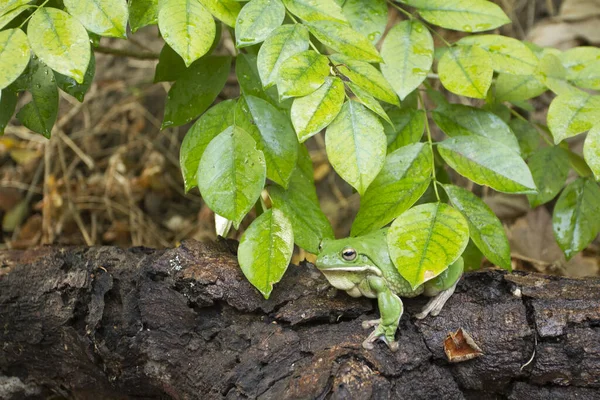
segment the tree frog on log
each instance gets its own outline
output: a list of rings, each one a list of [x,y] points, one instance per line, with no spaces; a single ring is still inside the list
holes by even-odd
[[[457,284],[463,273],[463,261],[461,257],[438,276],[413,289],[398,271],[389,256],[386,238],[387,229],[382,229],[364,236],[336,240],[326,239],[321,242],[319,255],[316,261],[317,268],[322,272],[333,287],[347,292],[350,296],[359,297],[377,298],[381,318],[370,321],[364,321],[362,325],[364,329],[375,328],[362,344],[365,349],[372,349],[374,341],[380,338],[387,344],[391,351],[396,351],[398,347],[395,335],[403,310],[403,304],[399,297],[415,297],[421,294],[432,298],[416,317],[420,320],[430,314],[436,316],[453,293]]]

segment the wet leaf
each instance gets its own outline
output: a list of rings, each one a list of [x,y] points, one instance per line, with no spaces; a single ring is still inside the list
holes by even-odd
[[[380,229],[411,207],[423,194],[431,182],[431,175],[433,162],[429,147],[423,143],[415,143],[401,148],[389,154],[386,158],[383,168],[361,198],[360,208],[352,227],[351,236],[359,236]]]
[[[345,16],[343,15],[341,7],[333,0],[320,0],[316,1],[312,0],[282,0],[288,10],[293,14],[305,21],[321,21],[319,20],[330,21],[345,22],[346,20]]]
[[[386,147],[386,139],[382,125],[378,118],[361,104],[354,101],[347,101],[336,118],[327,129],[325,139],[327,155],[332,166],[339,175],[362,195],[382,168],[385,161]]]
[[[295,24],[291,25],[284,25],[274,30],[269,37],[265,40],[258,53],[257,62],[257,68],[264,88],[268,88],[272,86],[276,83],[281,64],[287,59],[292,56],[307,50],[309,46],[309,35],[308,30],[303,24]]]
[[[447,164],[459,173],[477,184],[489,186],[498,191],[508,193],[535,193],[536,189],[530,170],[520,156],[510,148],[482,136],[458,136],[438,143],[438,151]],[[493,153],[490,149],[494,149]]]
[[[521,152],[516,138],[508,125],[498,116],[486,110],[459,104],[447,104],[437,108],[433,112],[433,119],[440,129],[450,137],[476,135],[485,137],[503,144],[517,153]]]
[[[415,288],[439,275],[458,259],[468,244],[469,238],[469,228],[467,222],[460,212],[444,203],[427,203],[412,208],[400,215],[392,224],[387,235],[387,241],[391,259],[401,275]]]
[[[493,66],[490,55],[484,50],[476,46],[457,46],[448,49],[441,58],[438,65],[438,72],[442,85],[451,92],[459,95],[476,98],[484,99],[492,82],[493,70]]]
[[[600,90],[600,49],[596,47],[578,47],[567,50],[559,55],[562,65],[567,69],[567,79],[571,81],[577,86],[588,89]]]
[[[187,68],[184,61],[179,54],[172,49],[168,44],[165,44],[160,53],[158,63],[155,70],[154,83],[169,81],[175,81],[184,73]]]
[[[32,96],[32,100],[20,109],[17,115],[18,120],[25,126],[33,131],[41,134],[50,139],[52,128],[57,118],[59,101],[58,90],[53,72],[50,68],[37,61],[31,69],[31,81],[29,89]]]
[[[291,97],[305,96],[315,91],[324,83],[325,79],[329,74],[329,65],[327,57],[319,54],[312,50],[307,50],[286,59],[281,65],[277,82],[280,96],[283,99]]]
[[[298,138],[298,141],[302,143],[325,128],[334,120],[341,110],[345,97],[344,86],[341,80],[338,78],[327,77],[324,84],[318,89],[307,96],[295,99],[291,108],[291,120]]]
[[[342,7],[343,14],[347,19],[355,30],[365,36],[374,44],[378,42],[386,28],[388,16],[388,8],[385,0],[344,0]]]
[[[387,137],[388,147],[388,152],[392,152],[401,147],[419,142],[425,130],[425,111],[412,108],[404,108],[400,109],[394,109],[389,112],[394,128],[385,126],[385,133]]]
[[[568,185],[563,191],[559,197],[553,212],[552,223],[555,236],[560,247],[568,260],[580,251],[586,248],[598,234],[600,230],[600,220],[598,216],[600,213],[600,204],[598,200],[600,197],[600,189],[594,181],[590,179],[579,178]]]
[[[260,98],[269,102],[276,107],[282,109],[289,109],[291,106],[291,101],[284,101],[280,102],[276,87],[274,87],[264,90],[257,68],[257,57],[252,54],[248,54],[240,53],[236,58],[235,72],[241,92],[245,95],[251,95]]]
[[[386,112],[377,99],[376,99],[370,94],[366,91],[355,84],[351,82],[346,82],[346,85],[363,105],[383,119],[391,126],[392,122]]]
[[[497,102],[512,101],[510,102],[527,100],[531,98],[539,96],[547,90],[546,86],[537,80],[534,75],[513,75],[500,73],[496,81],[496,90],[495,94]]]
[[[240,48],[263,42],[275,29],[281,25],[285,17],[285,8],[280,0],[252,0],[244,6],[237,19],[235,28],[236,46]]]
[[[229,127],[214,138],[205,149],[200,161],[197,175],[198,186],[205,202],[214,212],[232,221],[237,230],[245,215],[250,211],[259,197],[264,185],[266,177],[266,169],[265,160],[262,152],[256,149],[256,143],[248,133],[238,127]]]
[[[72,78],[78,83],[82,83],[91,57],[91,51],[89,37],[84,27],[75,19],[64,11],[48,7],[38,9],[33,15],[28,24],[27,34],[31,48],[38,58],[55,71]]]
[[[381,52],[384,62],[381,67],[382,73],[391,84],[402,100],[419,86],[426,78],[431,69],[433,61],[434,49],[433,40],[428,30],[421,22],[414,20],[408,20],[395,25],[388,33],[382,45]]]
[[[600,96],[596,96],[583,92],[571,92],[555,97],[548,109],[547,123],[557,145],[564,139],[571,137],[591,129],[595,124],[600,123]]]
[[[499,35],[475,35],[463,38],[458,43],[462,45],[475,45],[481,47],[489,53],[491,58],[494,70],[498,72],[517,75],[524,75],[533,74],[538,64],[538,57],[522,42],[513,38]]]
[[[567,71],[563,66],[557,55],[550,53],[548,53],[543,55],[539,62],[538,66],[535,72],[535,78],[556,94],[565,94],[575,89],[567,82]]]
[[[28,9],[34,7],[30,5],[23,5],[15,8],[11,10],[4,14],[3,15],[1,11],[0,13],[0,29],[4,28],[7,25],[20,15],[23,12]]]
[[[306,24],[312,34],[322,43],[332,49],[354,59],[366,62],[379,62],[383,61],[377,50],[371,42],[364,36],[354,30],[349,26],[343,23],[328,21],[314,21]]]
[[[145,26],[150,25],[157,24],[158,20],[159,0],[129,0],[129,21],[132,33],[134,33],[139,29]]]
[[[17,79],[23,72],[27,66],[31,57],[29,44],[25,33],[19,29],[9,29],[4,31],[0,32],[0,90],[5,88]]]
[[[129,12],[126,0],[104,0],[100,1],[94,0],[63,0],[65,6],[68,12],[74,17],[79,20],[84,27],[88,30],[102,36],[122,38],[127,38],[126,29],[129,16]]]
[[[180,126],[194,119],[204,112],[212,103],[221,91],[225,84],[230,71],[231,57],[217,56],[209,56],[197,61],[184,72],[171,88],[168,94],[165,109],[165,114],[162,125],[162,129],[172,126]]]
[[[462,213],[468,223],[470,237],[486,258],[496,265],[511,272],[511,267],[510,246],[502,223],[489,207],[478,197],[469,191],[454,185],[443,185],[444,189],[448,195],[452,205]]]
[[[242,4],[240,2],[233,0],[199,0],[202,4],[213,16],[221,21],[227,25],[231,27],[236,27],[236,20],[242,8]]]
[[[596,180],[600,180],[600,125],[597,125],[589,131],[585,140],[584,145],[583,152],[585,160],[590,168],[593,172]]]
[[[281,280],[289,264],[293,252],[294,242],[293,229],[290,221],[283,212],[277,209],[270,209],[255,219],[242,236],[238,250],[238,259],[242,271],[250,283],[260,291],[267,300],[273,289],[273,285]]]
[[[216,29],[214,20],[210,12],[197,0],[161,0],[160,8],[158,18],[158,24],[162,35],[166,43],[181,56],[188,67],[195,61],[207,53],[211,47],[215,37]]]
[[[15,111],[18,99],[17,94],[9,89],[3,89],[0,93],[0,135],[3,135],[6,127],[10,121]]]
[[[535,183],[539,193],[527,196],[530,204],[533,208],[546,203],[555,198],[560,191],[564,187],[570,167],[569,158],[565,150],[557,146],[542,148],[533,153],[528,162]]]
[[[449,29],[466,32],[479,32],[494,29],[500,26],[510,23],[511,21],[498,5],[486,0],[401,0],[401,2],[407,4],[416,8],[423,19],[432,24]]]
[[[86,94],[94,80],[96,63],[95,62],[95,56],[92,52],[87,70],[85,74],[83,83],[77,83],[74,79],[59,73],[54,74],[57,84],[60,89],[76,98],[79,102],[83,102]]]
[[[196,121],[188,131],[182,142],[180,152],[180,165],[184,181],[186,192],[197,185],[197,176],[198,166],[205,149],[212,140],[214,138],[229,127],[233,125],[234,121],[235,100],[228,100],[220,103],[209,109]]]
[[[535,127],[530,123],[519,118],[514,118],[508,124],[515,135],[518,141],[520,149],[520,152],[523,158],[527,158],[538,148],[540,141],[540,137]]]

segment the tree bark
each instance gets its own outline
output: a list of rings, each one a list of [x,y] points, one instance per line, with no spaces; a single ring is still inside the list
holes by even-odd
[[[175,249],[159,250],[140,248],[125,250],[112,247],[80,248],[44,248],[0,253],[0,398],[46,398],[52,394],[68,398],[279,399],[462,399],[600,399],[600,280],[578,280],[493,270],[467,274],[439,316],[419,321],[412,318],[427,299],[407,299],[398,334],[400,349],[394,354],[381,342],[370,352],[360,346],[366,334],[360,322],[377,316],[374,300],[353,298],[332,289],[313,265],[290,266],[283,281],[277,285],[270,299],[266,300],[244,280],[234,256],[234,243],[204,244],[190,241]],[[485,354],[466,362],[448,363],[444,351],[443,340],[460,327],[467,331]]]

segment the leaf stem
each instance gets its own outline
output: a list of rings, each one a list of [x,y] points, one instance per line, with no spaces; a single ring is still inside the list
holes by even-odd
[[[19,26],[21,29],[38,10],[46,5],[50,0],[45,0],[41,5],[37,6],[36,10],[27,17]]]
[[[427,138],[431,154],[432,164],[432,180],[435,194],[438,201],[440,203],[440,198],[437,186],[438,183],[436,175],[435,164],[435,156],[433,148],[433,142],[429,123],[427,111],[424,104],[421,93],[418,91],[418,97],[421,108],[425,111],[424,115],[426,132],[427,132]]]

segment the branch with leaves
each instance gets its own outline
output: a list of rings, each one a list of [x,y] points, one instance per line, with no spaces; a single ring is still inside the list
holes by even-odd
[[[467,250],[480,261],[483,256],[503,268],[511,269],[510,248],[500,221],[480,198],[450,181],[447,168],[471,181],[500,192],[527,195],[533,208],[557,198],[553,218],[555,237],[568,259],[586,247],[600,231],[600,189],[596,181],[600,176],[600,48],[580,47],[563,52],[496,34],[469,35],[451,44],[435,30],[439,27],[473,34],[492,30],[511,22],[499,6],[485,0],[320,0],[252,0],[244,3],[232,0],[110,0],[99,2],[88,0],[41,1],[9,0],[0,7],[0,131],[14,115],[19,94],[29,90],[33,99],[16,113],[17,119],[28,128],[49,137],[57,117],[59,88],[82,101],[96,71],[93,50],[101,36],[127,38],[127,23],[132,31],[157,23],[165,43],[156,69],[155,82],[174,81],[167,98],[162,128],[182,125],[197,119],[182,142],[180,157],[186,191],[197,186],[208,207],[236,228],[253,208],[258,216],[242,236],[238,260],[247,278],[266,298],[284,274],[295,245],[315,254],[322,239],[334,236],[331,226],[320,208],[314,184],[312,166],[305,142],[325,130],[326,155],[335,171],[361,195],[361,205],[350,234],[363,235],[391,224],[387,247],[400,273],[414,286],[442,272]],[[528,101],[550,90],[556,95],[549,109],[546,123],[529,121],[524,115],[532,109]],[[234,59],[241,97],[212,105],[225,84]],[[449,103],[443,93],[433,90],[429,80],[436,79],[452,94],[485,101],[481,108]],[[235,57],[213,54],[225,29],[233,36],[238,53]],[[582,156],[571,151],[565,139],[588,131]],[[390,12],[398,12],[406,18],[385,33]],[[438,142],[431,137],[432,122],[448,137]],[[578,178],[566,184],[570,168],[578,174]],[[435,49],[433,35],[444,44]],[[407,256],[406,242],[413,246]]]

